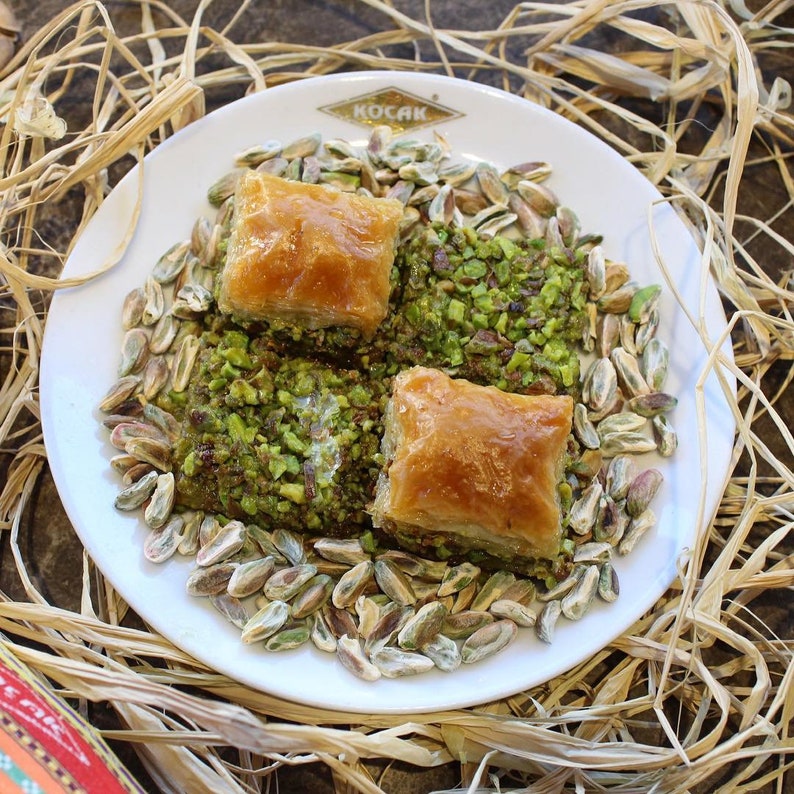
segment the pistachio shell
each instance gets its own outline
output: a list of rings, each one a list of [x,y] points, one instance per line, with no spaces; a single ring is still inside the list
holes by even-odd
[[[184,525],[184,519],[180,516],[174,516],[160,527],[151,530],[144,542],[144,555],[151,563],[161,563],[170,558],[177,550]]]
[[[529,179],[522,179],[516,185],[516,189],[521,197],[537,212],[544,217],[549,217],[555,214],[559,202],[555,194],[546,186]]]
[[[635,477],[628,489],[626,497],[626,511],[630,517],[637,517],[647,509],[660,487],[664,478],[659,469],[651,468],[643,471]]]
[[[190,248],[190,241],[181,241],[172,246],[160,257],[152,270],[151,277],[158,283],[162,285],[169,284],[174,281],[184,267],[186,262],[186,255]]]
[[[130,329],[141,323],[146,301],[146,297],[143,288],[139,287],[130,291],[126,296],[123,302],[122,309],[122,324],[125,329]]]
[[[165,298],[162,285],[151,276],[146,279],[144,286],[144,290],[146,301],[141,321],[144,325],[149,326],[154,325],[160,318],[165,310]]]
[[[195,511],[186,518],[185,525],[177,551],[184,556],[195,556],[199,548],[198,537],[199,528],[204,516],[203,511]]]
[[[674,453],[678,445],[678,438],[676,433],[667,417],[663,415],[652,417],[652,423],[653,433],[659,454],[664,457],[669,457]]]
[[[579,620],[586,612],[592,603],[598,588],[599,576],[599,567],[594,564],[587,567],[574,587],[560,602],[562,612],[569,620]]]
[[[288,601],[296,595],[303,587],[310,580],[316,575],[317,571],[315,566],[309,563],[305,563],[300,565],[278,570],[269,577],[264,587],[264,593],[267,598]]]
[[[562,608],[559,600],[553,600],[546,603],[539,614],[535,626],[536,634],[541,641],[548,644],[552,642],[556,625],[559,618],[562,612]]]
[[[628,455],[623,454],[615,456],[610,462],[606,474],[606,491],[616,502],[625,498],[630,484],[634,477],[634,465],[632,457]]]
[[[172,472],[167,472],[159,475],[149,503],[144,512],[144,519],[146,524],[153,529],[161,527],[168,519],[173,509],[175,498],[175,479]]]
[[[332,632],[324,614],[321,610],[314,613],[311,617],[311,625],[310,638],[314,645],[320,650],[329,653],[335,653],[337,648],[337,639]]]
[[[622,540],[618,546],[618,551],[621,555],[625,555],[631,552],[637,543],[644,534],[656,524],[656,516],[652,510],[648,507],[644,512],[637,516],[632,518]]]
[[[448,610],[439,602],[429,602],[420,608],[405,624],[400,630],[397,636],[397,641],[400,647],[409,650],[416,650],[437,634],[441,629]]]
[[[471,607],[472,611],[487,611],[492,603],[502,597],[503,593],[516,582],[516,576],[512,572],[501,570],[493,573],[484,583],[472,602]]]
[[[589,298],[596,300],[604,294],[606,287],[606,264],[603,250],[600,245],[596,245],[589,251],[585,266],[585,274],[589,287]]]
[[[189,595],[196,596],[207,596],[221,593],[225,591],[229,580],[238,564],[231,562],[224,562],[205,567],[198,567],[191,572],[186,583],[186,590]]]
[[[293,599],[291,604],[293,618],[304,618],[321,609],[330,598],[335,584],[329,575],[323,574],[315,574],[301,589]]]
[[[667,412],[673,409],[677,404],[678,400],[674,396],[660,392],[654,392],[646,394],[642,394],[632,398],[627,403],[627,407],[632,411],[644,417],[653,417]]]
[[[179,320],[169,313],[164,313],[157,322],[152,331],[149,344],[151,352],[159,355],[167,352],[171,346],[176,336],[179,324]]]
[[[505,647],[514,640],[517,635],[517,626],[513,621],[501,619],[480,628],[466,639],[461,649],[461,659],[464,664],[471,664],[493,655]]]
[[[447,615],[444,619],[441,630],[443,634],[452,639],[464,639],[469,636],[484,625],[493,622],[494,616],[487,612],[479,611],[466,610],[464,611]]]
[[[306,563],[306,556],[302,538],[295,533],[282,528],[278,528],[272,532],[271,537],[272,543],[281,554],[293,565],[300,565]]]
[[[604,489],[598,480],[594,480],[573,503],[568,513],[568,524],[573,531],[580,535],[584,535],[591,531],[596,521]]]
[[[228,584],[227,589],[229,595],[239,598],[244,598],[253,594],[262,589],[275,568],[275,560],[271,557],[263,557],[241,563],[234,572]]]
[[[520,627],[530,627],[534,626],[537,620],[537,613],[528,606],[512,600],[503,598],[493,602],[488,610],[497,618],[510,620]]]
[[[229,558],[241,549],[246,539],[246,526],[237,520],[233,520],[222,526],[210,541],[199,548],[196,557],[197,565],[204,567],[215,564]]]
[[[229,621],[238,628],[243,629],[249,617],[244,605],[239,598],[233,596],[225,592],[210,595],[209,599],[214,608]]]
[[[280,141],[271,139],[247,148],[237,153],[234,158],[236,165],[243,167],[252,167],[281,154],[283,147]]]
[[[341,563],[352,566],[369,559],[369,555],[363,549],[360,541],[356,538],[352,539],[320,538],[314,542],[313,547],[318,554],[329,561]]]
[[[288,160],[296,158],[301,158],[315,154],[320,145],[322,137],[320,133],[315,132],[299,138],[284,146],[280,155]]]
[[[458,592],[472,583],[479,577],[481,570],[478,566],[466,562],[446,570],[438,590],[439,597],[441,597]]]
[[[395,563],[387,559],[377,559],[374,563],[374,573],[375,579],[382,592],[389,596],[394,602],[403,605],[409,605],[415,603],[417,599],[408,577],[403,573]]]
[[[344,667],[361,679],[368,681],[375,681],[381,677],[381,671],[366,657],[358,639],[344,635],[337,642],[337,657]]]
[[[146,364],[150,353],[148,333],[139,328],[132,328],[125,333],[122,343],[122,348],[118,374],[122,377],[140,372]]]
[[[367,560],[356,565],[341,577],[335,587],[332,596],[333,605],[339,608],[345,608],[354,604],[358,596],[362,594],[372,580],[374,572],[374,562]]]
[[[347,635],[355,638],[358,634],[358,628],[352,615],[344,609],[335,608],[332,604],[327,603],[322,609],[323,614],[332,633],[338,638]]]
[[[610,359],[613,364],[619,380],[626,394],[635,397],[641,394],[648,394],[650,390],[641,373],[637,359],[623,348],[618,347],[613,350]]]
[[[371,661],[380,671],[383,677],[392,678],[419,674],[433,669],[434,665],[433,661],[423,654],[404,650],[393,646],[384,646],[371,655]]]
[[[289,619],[290,613],[289,605],[282,600],[273,600],[262,607],[247,621],[242,631],[241,637],[242,643],[249,644],[263,640],[279,631]]]
[[[369,653],[373,652],[378,648],[391,642],[406,623],[414,614],[414,610],[410,607],[402,607],[396,604],[395,607],[385,610],[365,638],[365,651]]]
[[[158,472],[152,471],[119,493],[115,500],[115,507],[120,510],[127,511],[136,509],[142,505],[150,497],[156,486],[158,477]]]
[[[457,643],[452,639],[439,632],[421,647],[421,652],[430,659],[437,668],[445,672],[452,672],[460,666],[461,662],[461,655]]]
[[[619,582],[617,574],[611,563],[607,562],[601,566],[598,583],[598,594],[605,602],[612,602],[616,600],[619,594]]]
[[[301,646],[309,640],[310,634],[310,626],[305,622],[292,622],[265,639],[264,646],[266,650],[273,652],[291,650]]]

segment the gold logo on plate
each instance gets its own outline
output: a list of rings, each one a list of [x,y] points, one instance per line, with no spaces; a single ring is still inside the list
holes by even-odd
[[[458,118],[463,114],[445,107],[434,101],[419,97],[393,87],[389,87],[348,100],[319,108],[321,111],[363,126],[372,127],[379,125],[387,125],[398,133]]]

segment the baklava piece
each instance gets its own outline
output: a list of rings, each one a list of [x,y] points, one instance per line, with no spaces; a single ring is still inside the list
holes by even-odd
[[[404,206],[399,201],[343,192],[331,187],[290,181],[251,170],[241,176],[235,193],[232,226],[218,294],[219,310],[246,320],[282,321],[310,329],[334,326],[354,327],[369,339],[387,314],[391,273]]]
[[[438,370],[416,367],[396,376],[386,414],[383,447],[386,463],[379,480],[371,511],[374,525],[397,539],[398,544],[423,552],[445,549],[446,553],[469,554],[474,551],[508,562],[554,560],[560,553],[562,522],[559,488],[563,475],[574,402],[567,396],[513,394],[450,377]],[[530,570],[527,565],[517,564],[516,569]]]

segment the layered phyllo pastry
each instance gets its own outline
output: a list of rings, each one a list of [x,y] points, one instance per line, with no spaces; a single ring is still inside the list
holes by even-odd
[[[282,321],[306,328],[341,326],[358,329],[368,339],[387,315],[391,272],[404,208],[399,201],[343,192],[332,187],[291,181],[249,170],[240,177],[235,194],[232,226],[218,292],[219,310],[246,320]]]
[[[398,543],[425,553],[441,550],[446,554],[486,554],[504,562],[554,560],[560,553],[562,526],[560,492],[572,419],[573,401],[569,396],[515,394],[453,378],[436,369],[416,367],[396,375],[386,415],[382,450],[386,459],[371,510],[374,525],[396,538]]]

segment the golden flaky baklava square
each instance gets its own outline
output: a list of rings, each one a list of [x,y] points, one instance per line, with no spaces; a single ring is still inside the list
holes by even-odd
[[[450,377],[439,370],[417,367],[396,376],[387,413],[383,450],[387,458],[387,467],[380,479],[372,511],[375,524],[389,531],[444,533],[456,547],[477,548],[504,558],[505,554],[551,559],[559,555],[562,530],[559,490],[571,427],[573,403],[569,396],[513,394]]]
[[[387,315],[391,273],[404,206],[399,201],[343,192],[332,187],[291,181],[249,170],[240,177],[234,198],[234,211],[226,261],[220,279],[218,302],[221,311],[246,319],[279,320],[310,328],[342,326],[358,329],[369,338]]]

